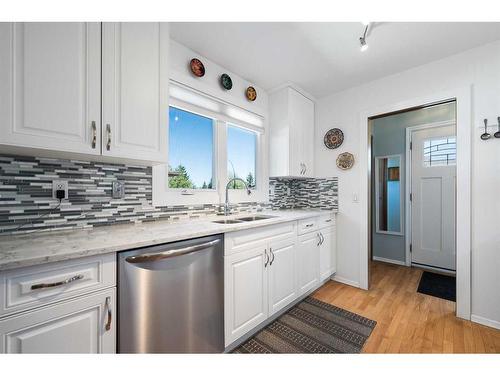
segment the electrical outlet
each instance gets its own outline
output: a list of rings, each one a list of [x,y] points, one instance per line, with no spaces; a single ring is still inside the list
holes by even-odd
[[[52,187],[52,196],[54,199],[58,199],[57,192],[58,191],[64,191],[64,196],[62,199],[68,200],[68,181],[62,180],[53,180]]]

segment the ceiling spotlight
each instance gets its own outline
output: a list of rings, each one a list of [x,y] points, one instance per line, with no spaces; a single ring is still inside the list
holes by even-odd
[[[365,27],[363,35],[359,38],[361,52],[363,52],[367,50],[368,49],[368,45],[366,41],[367,32],[369,27],[369,23],[367,23]]]

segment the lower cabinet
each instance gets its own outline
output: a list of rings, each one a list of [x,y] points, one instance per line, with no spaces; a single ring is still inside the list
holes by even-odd
[[[336,244],[335,227],[332,227],[319,231],[321,240],[319,248],[320,248],[320,281],[325,281],[336,272]]]
[[[111,288],[107,290],[64,302],[33,310],[6,318],[0,319],[0,353],[115,353],[116,324],[115,315],[116,288]]]
[[[225,340],[226,346],[242,335],[258,325],[267,318],[268,306],[268,276],[267,267],[269,263],[269,254],[266,244],[261,244],[253,247],[233,255],[225,257]]]
[[[298,237],[297,256],[296,255],[297,265],[296,269],[298,282],[298,294],[302,295],[315,288],[319,283],[319,250],[320,238],[318,232],[314,232],[305,234]]]
[[[269,315],[272,315],[288,305],[297,297],[296,288],[295,271],[295,263],[296,243],[295,238],[285,240],[272,242],[269,244],[270,260],[268,270],[269,304]]]

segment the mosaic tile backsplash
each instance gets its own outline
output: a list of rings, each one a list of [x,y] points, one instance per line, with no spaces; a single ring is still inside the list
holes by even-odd
[[[330,178],[285,179],[271,178],[269,182],[270,187],[269,202],[272,209],[299,209],[308,208],[338,210],[338,177],[332,177]]]
[[[59,229],[84,228],[130,222],[143,222],[159,220],[178,220],[196,218],[206,215],[214,215],[221,209],[221,205],[215,204],[188,206],[178,206],[152,207],[152,171],[151,167],[125,165],[23,156],[0,155],[0,233],[43,231]],[[330,209],[337,208],[337,179],[302,180],[295,185],[294,181],[270,180],[270,184],[275,185],[274,194],[270,194],[270,202],[256,203],[243,203],[234,206],[234,212],[242,212],[253,211],[268,207],[275,209],[312,207]],[[67,180],[69,184],[68,199],[60,204],[52,198],[52,181],[58,179]],[[121,199],[112,199],[112,183],[117,180],[125,182],[125,197]],[[288,195],[285,187],[290,185],[294,194]]]

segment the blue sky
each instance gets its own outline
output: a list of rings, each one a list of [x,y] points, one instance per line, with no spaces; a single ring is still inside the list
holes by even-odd
[[[172,107],[170,107],[169,116],[169,164],[174,169],[180,164],[185,166],[191,179],[197,187],[201,187],[204,181],[208,183],[212,176],[213,154],[213,123],[211,119]],[[236,127],[229,126],[227,135],[228,141],[228,159],[232,161],[237,175],[245,179],[250,171],[255,177],[256,134]],[[228,171],[232,174],[232,168],[229,162]]]

